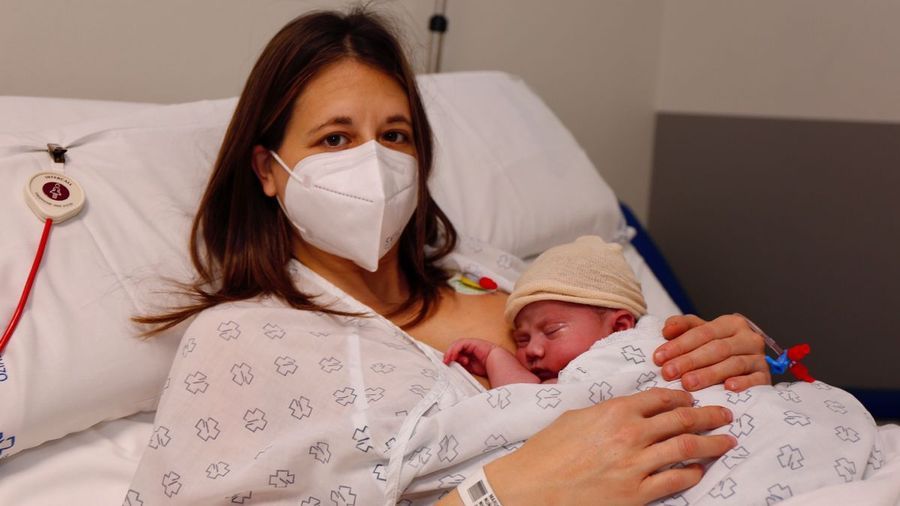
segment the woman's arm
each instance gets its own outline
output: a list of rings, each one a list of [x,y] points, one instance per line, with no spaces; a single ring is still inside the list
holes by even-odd
[[[485,473],[499,499],[507,506],[521,506],[555,504],[642,504],[667,496],[696,484],[702,476],[702,467],[696,464],[659,471],[663,467],[690,459],[720,457],[737,443],[729,435],[701,436],[695,433],[717,428],[732,421],[731,413],[726,408],[711,406],[691,409],[692,397],[685,392],[654,388],[642,393],[612,399],[584,409],[568,411],[532,438],[520,449],[485,466]],[[437,503],[443,506],[463,505],[456,491]]]
[[[662,367],[663,379],[670,380],[680,378],[685,389],[693,391],[723,382],[727,390],[742,391],[752,386],[771,383],[771,377],[765,358],[763,337],[752,331],[745,318],[735,315],[725,315],[708,322],[694,315],[669,317],[663,330],[663,336],[671,341],[660,346],[654,354],[654,362]]]

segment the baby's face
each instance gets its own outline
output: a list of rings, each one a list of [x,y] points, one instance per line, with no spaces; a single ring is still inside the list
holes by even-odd
[[[586,351],[598,340],[608,336],[615,330],[616,318],[623,310],[598,311],[595,307],[579,304],[557,301],[539,301],[527,305],[517,314],[513,336],[517,347],[516,359],[542,380],[556,378],[559,371],[577,356]]]

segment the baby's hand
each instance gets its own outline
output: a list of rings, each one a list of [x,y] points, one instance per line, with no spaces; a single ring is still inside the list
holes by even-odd
[[[472,374],[484,377],[487,377],[487,372],[486,363],[489,355],[497,345],[487,341],[479,339],[460,339],[453,342],[444,355],[444,363],[446,364],[455,361],[461,365]]]

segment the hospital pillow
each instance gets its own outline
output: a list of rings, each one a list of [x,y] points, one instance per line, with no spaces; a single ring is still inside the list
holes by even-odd
[[[0,170],[5,182],[0,189],[0,227],[4,232],[0,241],[0,316],[4,326],[19,297],[43,227],[22,198],[25,182],[33,173],[56,169],[44,146],[49,142],[74,146],[67,155],[66,171],[85,189],[87,203],[79,216],[53,227],[45,256],[24,314],[2,357],[5,375],[0,377],[0,430],[6,438],[15,437],[13,446],[3,451],[5,455],[95,425],[98,421],[119,418],[141,410],[153,410],[179,338],[175,332],[150,340],[137,339],[138,330],[128,319],[138,311],[150,309],[141,301],[153,287],[155,274],[187,276],[185,251],[190,220],[233,104],[232,100],[154,108],[133,115],[15,136],[0,135]]]
[[[120,116],[159,106],[155,104],[130,102],[115,102],[94,100],[36,97],[0,96],[0,134],[10,133],[14,134],[51,127],[57,127],[107,117]]]
[[[571,134],[548,108],[519,78],[503,73],[472,72],[419,76],[419,84],[434,132],[436,151],[435,167],[430,186],[438,203],[461,232],[489,242],[520,257],[528,257],[587,233],[599,235],[609,240],[623,239],[626,227],[615,196]]]
[[[27,178],[40,171],[59,170],[45,150],[47,142],[70,146],[64,171],[82,184],[88,201],[79,216],[53,227],[47,251],[25,313],[0,363],[0,458],[103,421],[154,408],[184,326],[143,341],[129,317],[176,301],[159,277],[190,278],[187,250],[189,226],[236,100],[228,99],[177,105],[145,107],[125,115],[19,134],[0,134],[0,171],[5,181],[0,193],[0,320],[4,326],[18,300],[43,227],[25,204],[22,193]],[[520,80],[500,73],[423,76],[420,81],[437,139],[436,171],[431,182],[436,198],[462,233],[493,243],[522,257],[583,234],[596,233],[611,239],[624,232],[616,200],[566,129]]]

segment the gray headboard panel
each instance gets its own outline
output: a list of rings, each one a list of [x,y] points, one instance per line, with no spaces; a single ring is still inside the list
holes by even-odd
[[[782,344],[810,343],[814,349],[808,363],[814,376],[833,384],[851,387],[900,389],[900,154],[900,125],[888,124],[693,115],[666,113],[657,116],[654,167],[648,228],[702,314],[707,316],[735,312],[746,313]]]

